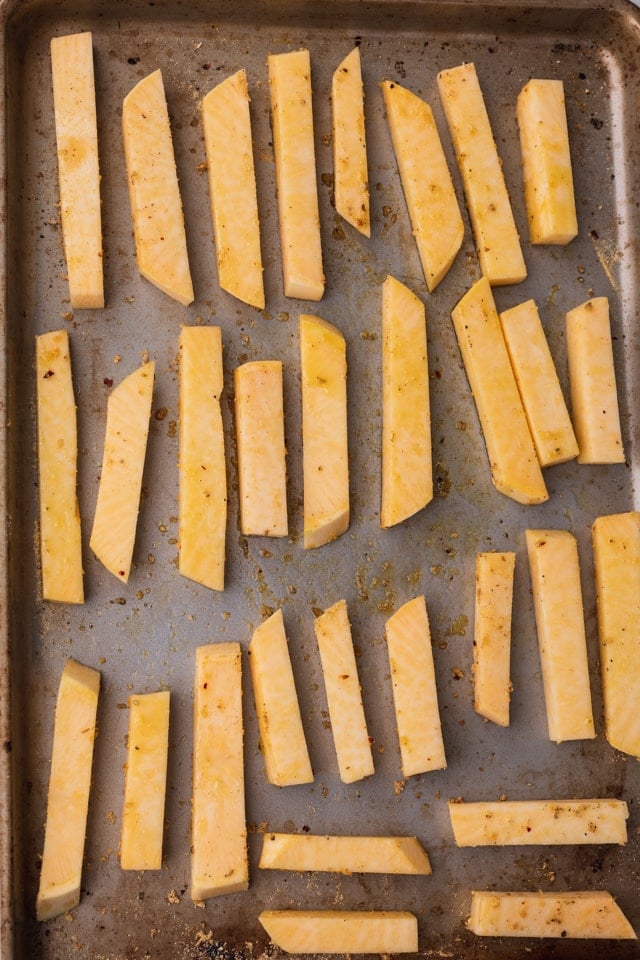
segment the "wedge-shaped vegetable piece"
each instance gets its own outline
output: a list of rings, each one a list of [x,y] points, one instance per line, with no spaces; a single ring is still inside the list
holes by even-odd
[[[499,314],[500,321],[518,387],[540,464],[543,467],[573,459],[578,455],[578,445],[561,388],[554,363],[535,302],[529,300]]]
[[[547,719],[550,739],[557,742],[595,737],[589,678],[589,673],[577,541],[570,532],[562,530],[527,530],[525,535],[528,554],[543,680]]]
[[[582,800],[554,800],[475,802],[450,802],[448,807],[456,844],[460,847],[496,845],[623,844],[627,842],[626,818],[630,815],[625,801],[610,799],[586,799]]]
[[[216,250],[218,278],[221,287],[239,299],[259,309],[264,309],[265,303],[259,222],[247,78],[245,70],[240,70],[209,91],[202,102],[202,116],[207,162],[210,202]]]
[[[313,775],[306,742],[281,610],[276,610],[253,634],[248,653],[262,748],[267,776],[270,783],[281,786],[313,782]]]
[[[349,473],[347,419],[347,378],[346,345],[342,333],[333,325],[317,317],[302,315],[300,319],[304,509],[304,548],[315,548],[331,541],[347,530],[349,523]]]
[[[386,636],[391,673],[396,721],[400,745],[402,772],[404,777],[447,767],[438,705],[437,690],[426,602],[423,596],[418,596],[404,604],[386,623]]]
[[[77,495],[77,420],[72,378],[69,338],[65,329],[36,336],[36,364],[40,525],[40,550],[43,599],[71,603],[83,603],[84,599],[80,516]]]
[[[315,632],[319,649],[331,724],[341,780],[345,783],[351,783],[374,773],[374,767],[370,741],[367,729],[346,603],[343,599],[315,619]]]
[[[578,463],[617,463],[625,460],[619,413],[608,301],[606,297],[597,297],[586,302],[568,312],[566,317],[567,351],[573,421],[579,447]]]
[[[332,76],[332,118],[335,208],[338,213],[365,236],[370,237],[370,210],[365,127],[364,98],[359,47],[355,47],[339,65]]]
[[[293,834],[271,833],[265,834],[259,866],[264,869],[335,872],[349,875],[356,873],[376,873],[426,875],[432,873],[428,855],[416,837],[340,836],[323,836],[308,834]]]
[[[278,361],[256,361],[243,364],[234,370],[235,403],[240,513],[240,528],[245,535],[286,536],[288,532],[286,484],[286,451],[285,446],[282,363]]]
[[[127,753],[120,851],[121,868],[129,870],[160,870],[162,863],[162,854],[168,750],[170,691],[160,691],[154,693],[133,695],[128,699],[129,715]]]
[[[276,946],[288,953],[298,954],[315,953],[354,953],[358,954],[375,953],[412,953],[418,950],[417,918],[412,914],[402,911],[323,911],[267,910],[258,915],[260,922]]]
[[[38,920],[48,920],[75,907],[80,902],[80,890],[96,725],[96,717],[100,680],[100,672],[69,659],[62,672],[56,706],[43,855],[36,907]]]
[[[315,157],[310,58],[308,49],[268,56],[268,70],[272,117],[272,125],[285,296],[317,301],[323,297],[324,283]]]
[[[424,305],[409,289],[390,275],[383,284],[382,312],[382,363],[383,397],[381,527],[387,527],[399,523],[420,510],[433,498],[431,427],[427,353],[427,337]]]
[[[179,570],[181,574],[212,589],[224,590],[227,502],[227,489],[223,425],[220,401],[223,385],[222,340],[220,327],[195,327],[183,326],[180,335],[180,402],[179,447]]]
[[[409,90],[392,81],[382,81],[382,86],[389,127],[406,203],[428,290],[432,292],[448,272],[461,246],[464,234],[464,226],[447,162],[430,106]]]
[[[51,58],[62,233],[68,274],[71,306],[75,309],[104,307],[103,263],[98,144],[92,36],[90,32],[51,38]]]
[[[91,549],[108,570],[124,582],[128,581],[133,554],[151,409],[155,364],[150,360],[124,379],[110,394],[107,404],[107,419],[101,476],[90,542]]]
[[[454,146],[466,196],[482,273],[492,285],[518,283],[525,279],[527,273],[502,169],[474,63],[467,63],[441,72],[437,77],[438,88]]]
[[[562,893],[545,893],[472,891],[471,914],[467,925],[472,932],[480,936],[503,937],[550,937],[588,939],[595,938],[636,939],[636,935],[628,921],[609,893],[604,891],[585,891]]]
[[[124,99],[122,114],[124,148],[137,262],[141,274],[165,293],[185,306],[193,302],[194,294],[189,265],[183,211],[175,162],[168,111],[161,71],[157,70],[143,79]]]
[[[569,137],[563,84],[561,80],[531,79],[520,92],[517,102],[517,118],[519,127],[525,198],[531,243],[536,244],[567,244],[578,234],[578,228],[574,194]]]
[[[197,648],[195,670],[191,872],[191,895],[194,901],[200,901],[217,895],[245,890],[248,885],[247,836],[245,814],[241,672],[241,649],[237,642],[208,645]]]
[[[497,724],[505,727],[509,725],[511,684],[510,672],[511,626],[515,552],[486,552],[476,556],[473,670],[474,708],[477,713]]]
[[[548,500],[548,495],[503,336],[491,289],[487,279],[483,278],[474,284],[453,310],[452,317],[464,365],[476,405],[487,449],[493,482],[497,490],[522,504],[535,504]]]
[[[605,737],[614,748],[640,759],[640,717],[637,705],[640,701],[640,589],[640,512],[630,512],[598,517],[592,528],[601,676],[604,705]]]

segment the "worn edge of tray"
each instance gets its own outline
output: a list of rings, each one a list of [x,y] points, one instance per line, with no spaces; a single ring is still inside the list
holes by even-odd
[[[52,0],[0,0],[0,68],[2,72],[2,93],[0,107],[2,138],[0,153],[0,310],[3,342],[0,351],[0,423],[3,429],[0,444],[0,501],[4,517],[5,540],[0,555],[0,575],[2,582],[0,597],[0,959],[9,960],[15,956],[16,943],[13,912],[16,853],[12,828],[14,803],[12,770],[17,760],[12,754],[12,733],[15,721],[11,712],[12,676],[10,617],[12,593],[9,541],[10,529],[9,463],[11,418],[8,377],[9,325],[7,316],[8,256],[7,238],[8,190],[7,180],[8,148],[6,135],[8,116],[7,91],[7,26],[13,14],[25,19],[32,15],[41,16]],[[640,29],[640,13],[634,0],[607,0],[605,4],[582,0],[562,0],[552,7],[554,15],[585,13],[617,18],[621,21],[634,22]],[[474,0],[443,1],[450,10],[474,7],[474,23],[487,10],[522,13],[549,10],[549,0],[483,0],[481,5]],[[336,0],[336,5],[351,7],[354,18],[363,18],[375,11],[396,5],[394,0],[366,0],[362,3],[351,0]],[[281,6],[274,19],[290,14],[303,18],[314,5],[301,0]],[[102,7],[79,0],[67,14],[82,11],[97,17]],[[399,0],[401,6],[436,8],[443,0]],[[174,0],[161,0],[155,4],[155,14],[161,17],[165,11],[175,12]],[[263,9],[275,11],[278,4],[273,0],[263,0]],[[111,5],[105,1],[104,8],[126,6],[118,0]],[[126,11],[132,15],[142,15],[129,7]],[[490,957],[490,943],[484,947]]]

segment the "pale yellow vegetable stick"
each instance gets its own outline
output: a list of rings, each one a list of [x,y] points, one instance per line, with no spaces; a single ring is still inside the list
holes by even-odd
[[[315,548],[334,540],[349,527],[349,472],[347,418],[347,369],[345,340],[341,332],[333,325],[317,317],[302,315],[300,321],[304,509],[304,548]]]
[[[427,875],[431,874],[431,866],[427,853],[415,837],[345,836],[325,836],[306,834],[269,833],[264,835],[259,867],[265,869],[336,872],[348,875],[355,873],[373,873]]]
[[[476,802],[450,802],[448,807],[456,844],[460,847],[509,845],[614,844],[625,844],[627,840],[626,821],[629,815],[628,805],[623,801],[612,799],[583,799],[577,800],[543,800]]]
[[[482,272],[492,285],[518,283],[525,279],[527,272],[501,164],[474,63],[467,63],[441,72],[437,77],[438,88],[454,146],[462,178]]]
[[[131,695],[128,700],[129,716],[125,781],[120,848],[120,863],[123,870],[160,870],[162,863],[162,854],[168,751],[170,691],[160,691],[155,693]]]
[[[487,448],[493,483],[500,492],[523,504],[535,504],[548,500],[548,495],[505,343],[489,282],[485,277],[474,284],[452,311],[452,317],[465,368],[476,405]]]
[[[433,497],[431,430],[426,322],[424,305],[409,289],[390,275],[383,284],[382,310],[382,400],[383,404],[381,526],[385,528],[403,521],[423,508]]]
[[[318,643],[332,731],[341,780],[345,783],[351,783],[375,773],[370,740],[368,735],[346,603],[343,599],[315,619],[315,635]]]
[[[182,575],[215,590],[224,590],[226,528],[227,516],[227,490],[224,437],[220,399],[223,387],[222,339],[220,327],[197,327],[183,326],[180,335],[180,409],[179,432],[179,570]]]
[[[267,910],[258,915],[260,922],[275,945],[286,952],[294,954],[320,953],[363,954],[413,953],[418,951],[418,933],[416,917],[412,913],[396,911],[357,911]]]
[[[40,550],[43,599],[68,603],[84,603],[84,598],[80,515],[77,496],[77,417],[72,378],[69,338],[65,329],[36,336],[36,365],[40,526]]]
[[[592,530],[601,675],[604,705],[605,737],[614,748],[640,759],[640,713],[637,708],[640,698],[640,646],[637,641],[640,634],[640,512],[632,512],[598,517],[593,524]]]
[[[359,47],[355,47],[334,72],[332,79],[332,118],[335,208],[338,213],[365,236],[370,237],[370,210],[365,127],[364,98]]]
[[[558,376],[535,302],[529,300],[499,314],[500,321],[518,387],[540,464],[543,467],[573,459],[578,455],[578,445],[559,381]]]
[[[558,743],[569,740],[588,739],[595,737],[591,698],[578,552],[576,539],[570,532],[562,530],[527,530],[525,534],[530,570],[542,672],[549,738]]]
[[[210,91],[202,101],[202,115],[207,163],[211,212],[213,224],[219,282],[221,287],[239,299],[259,309],[264,309],[265,303],[259,221],[247,79],[246,70],[239,70]]]
[[[245,814],[241,669],[241,649],[238,643],[228,642],[197,647],[195,668],[191,871],[191,896],[195,902],[218,895],[246,890],[248,885],[247,837]]]
[[[91,549],[108,570],[125,583],[128,579],[133,555],[151,410],[155,366],[153,361],[149,361],[125,378],[110,394],[107,404],[107,417],[102,467],[95,513],[90,541]]]
[[[449,169],[430,105],[396,82],[382,81],[382,86],[389,127],[404,194],[428,290],[432,292],[448,272],[461,246],[464,234],[464,226]]]
[[[62,233],[67,266],[71,307],[75,309],[104,307],[103,261],[98,143],[92,36],[90,32],[51,38],[51,58]]]
[[[122,113],[123,139],[137,262],[141,275],[165,293],[185,306],[193,302],[194,294],[188,258],[183,210],[177,174],[167,105],[161,71],[157,70],[142,80],[124,99]]]
[[[578,228],[575,203],[569,138],[563,81],[549,79],[531,79],[520,92],[517,102],[517,118],[519,127],[525,197],[530,239],[533,244],[567,244],[578,234]]]
[[[278,361],[253,361],[237,367],[234,372],[240,519],[241,532],[246,535],[286,536],[288,532],[287,505],[282,363]]]
[[[473,669],[474,710],[482,716],[501,726],[508,726],[510,719],[510,696],[511,692],[510,665],[512,606],[515,552],[487,552],[476,555]]]
[[[573,422],[579,446],[578,463],[619,463],[625,460],[621,430],[608,303],[607,297],[597,297],[586,302],[568,312],[566,317],[567,351]]]
[[[400,746],[402,772],[405,777],[447,767],[441,727],[434,664],[426,603],[422,595],[404,603],[386,623],[386,636],[391,674],[396,722]]]
[[[279,608],[255,630],[248,651],[253,689],[265,767],[269,782],[279,787],[313,782],[313,775],[303,727],[284,625],[282,612]]]
[[[268,56],[268,67],[279,218],[282,260],[285,296],[317,301],[323,297],[325,280],[323,270],[315,155],[310,58],[308,49]]]
[[[39,920],[47,920],[70,910],[80,902],[80,891],[96,726],[96,718],[100,679],[100,672],[69,659],[62,672],[56,705],[43,856],[35,911]]]
[[[579,891],[567,893],[472,891],[471,914],[467,924],[470,930],[477,935],[495,937],[519,937],[597,939],[636,939],[636,935],[627,919],[609,893],[605,891]]]

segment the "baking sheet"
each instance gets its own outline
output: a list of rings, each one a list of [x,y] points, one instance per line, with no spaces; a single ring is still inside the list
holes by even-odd
[[[639,932],[638,763],[611,750],[604,742],[589,529],[595,515],[637,507],[638,379],[638,257],[637,10],[621,1],[591,7],[575,0],[554,3],[439,3],[422,0],[308,3],[240,2],[6,2],[2,5],[6,184],[2,253],[5,272],[6,450],[7,552],[2,683],[2,951],[7,958],[273,956],[256,916],[264,908],[410,909],[418,915],[422,955],[460,957],[640,957],[636,943],[480,941],[464,928],[472,889],[609,889]],[[565,85],[581,236],[567,248],[524,248],[530,277],[521,285],[494,290],[500,310],[535,296],[566,389],[564,312],[594,294],[610,297],[627,464],[610,467],[562,465],[546,471],[550,502],[526,509],[500,496],[491,486],[485,450],[449,317],[451,308],[479,275],[467,214],[465,242],[451,272],[432,296],[427,294],[411,232],[385,120],[379,81],[395,78],[432,103],[460,198],[462,191],[435,85],[436,73],[469,59],[476,62],[521,233],[526,238],[515,112],[516,95],[530,76],[561,78]],[[255,625],[282,606],[315,776],[311,786],[279,789],[266,783],[245,656],[246,789],[251,879],[250,891],[194,905],[189,896],[189,829],[193,653],[197,644],[238,639],[245,650]],[[86,545],[94,511],[108,391],[147,355],[156,360],[157,377],[134,567],[127,587],[103,570],[85,545],[86,603],[78,609],[39,601],[33,334],[64,326],[69,330],[79,415],[79,492]],[[181,322],[222,326],[226,374],[224,404],[230,491],[227,588],[220,596],[180,577],[177,571],[177,340]],[[70,311],[59,223],[49,51],[51,36],[93,30],[101,159],[107,307],[100,312]],[[380,532],[380,284],[390,272],[424,298],[427,310],[436,498],[428,508],[396,529]],[[139,277],[135,265],[120,129],[122,99],[139,79],[159,67],[164,71],[197,301],[185,311]],[[60,672],[69,655],[101,670],[103,677],[81,903],[72,913],[44,925],[34,920],[55,700]],[[236,302],[217,287],[198,102],[213,85],[242,66],[249,72],[267,299],[263,314]],[[320,305],[283,298],[265,57],[302,46],[311,51],[326,292]],[[548,742],[524,540],[525,527],[560,526],[576,533],[580,549],[597,740],[557,745]],[[316,313],[343,329],[348,349],[352,522],[348,534],[318,551],[303,551],[297,319],[300,312]],[[231,376],[236,364],[261,357],[284,360],[291,536],[283,541],[239,535]],[[630,805],[628,846],[457,851],[449,827],[446,800],[599,796],[624,797]],[[401,781],[383,622],[404,601],[423,592],[431,621],[448,769]],[[164,866],[158,873],[124,873],[118,861],[128,695],[164,687],[172,691]],[[290,875],[256,869],[265,830],[417,834],[432,856],[432,877]],[[470,675],[475,553],[489,548],[517,551],[512,668],[514,686],[511,729],[497,729],[473,713]],[[376,765],[376,776],[348,787],[339,782],[313,628],[314,612],[347,599]],[[366,95],[373,239],[362,238],[336,217],[331,203],[330,74],[355,43],[360,44]]]

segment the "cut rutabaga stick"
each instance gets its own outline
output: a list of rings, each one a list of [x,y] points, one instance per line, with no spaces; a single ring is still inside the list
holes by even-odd
[[[266,773],[270,783],[281,786],[313,782],[313,775],[306,742],[281,609],[276,611],[255,630],[248,650],[254,696]]]
[[[424,304],[405,286],[389,275],[383,285],[382,310],[382,356],[383,404],[381,526],[388,527],[403,521],[423,508],[433,497],[431,429],[427,351],[427,338]]]
[[[485,277],[474,284],[452,311],[452,319],[465,368],[477,409],[487,449],[493,482],[497,490],[522,504],[535,504],[548,500],[548,495],[505,343],[489,282]]]
[[[372,873],[428,875],[432,872],[428,855],[416,837],[340,836],[324,836],[308,834],[293,834],[269,833],[264,835],[259,867],[265,869],[333,872],[348,875],[355,873]]]
[[[334,194],[336,211],[360,232],[366,236],[370,237],[370,212],[363,86],[359,47],[355,47],[334,72],[332,79],[332,119],[334,174]]]
[[[562,530],[527,530],[525,534],[530,570],[543,681],[549,738],[558,743],[569,740],[588,739],[595,737],[591,700],[587,651],[578,552],[576,539],[570,532]]]
[[[601,677],[604,705],[605,736],[612,747],[640,759],[640,712],[637,707],[640,700],[640,593],[640,512],[629,512],[599,517],[594,521],[592,529]]]
[[[77,495],[77,417],[73,386],[68,332],[64,329],[36,336],[36,363],[40,532],[40,550],[43,599],[68,603],[84,603],[81,531],[80,516]]]
[[[451,135],[462,178],[482,273],[493,286],[521,282],[527,274],[500,159],[498,155],[483,96],[474,64],[468,63],[441,72],[437,79],[439,92]]]
[[[475,935],[495,937],[550,937],[588,939],[594,938],[627,939],[636,939],[636,935],[628,921],[609,893],[605,891],[583,891],[567,893],[472,891],[471,915],[466,925]]]
[[[51,58],[62,234],[68,274],[71,307],[75,309],[104,307],[103,261],[98,143],[92,38],[90,31],[51,39]]]
[[[224,590],[226,526],[227,518],[227,489],[223,425],[220,400],[223,384],[222,339],[220,327],[184,326],[180,334],[179,502],[179,570],[182,575],[215,590]]]
[[[100,679],[100,672],[69,659],[62,672],[56,706],[43,855],[36,907],[37,920],[48,920],[75,907],[79,901],[96,726],[96,718]]]
[[[341,780],[345,783],[352,783],[374,773],[374,767],[370,741],[367,729],[346,603],[343,599],[315,619],[315,632],[319,649],[331,725]]]
[[[579,448],[578,463],[619,463],[625,460],[621,431],[609,313],[609,303],[607,297],[597,297],[586,302],[568,312],[566,317],[567,351],[572,413]]]
[[[264,309],[265,303],[258,209],[246,70],[240,70],[209,91],[202,102],[202,115],[207,163],[211,212],[216,250],[218,278],[221,287],[239,299],[259,309]]]
[[[349,527],[349,473],[347,419],[347,369],[345,340],[341,332],[333,325],[317,317],[301,315],[300,322],[304,509],[304,548],[315,548],[334,540]]]
[[[229,642],[197,647],[195,669],[191,873],[191,895],[194,901],[201,901],[214,896],[246,890],[248,885],[247,837],[245,814],[241,666],[241,651],[239,643]]]
[[[285,296],[317,301],[323,297],[325,280],[323,271],[315,155],[310,58],[308,49],[268,56],[267,60],[271,103],[272,125]]]
[[[583,800],[559,800],[476,802],[449,802],[448,807],[456,844],[461,847],[509,845],[612,844],[625,844],[627,840],[626,820],[630,814],[625,801],[609,799],[587,799]]]
[[[246,535],[286,536],[288,532],[283,393],[282,363],[278,361],[253,361],[237,367],[234,374],[240,517],[241,532]]]
[[[476,558],[473,668],[474,708],[477,713],[497,724],[505,727],[509,725],[510,696],[511,692],[510,661],[512,605],[515,552],[487,552],[478,554]]]
[[[426,603],[423,596],[418,596],[404,604],[386,623],[386,636],[391,674],[396,721],[400,747],[402,771],[404,777],[447,767],[439,713],[435,673]]]
[[[170,696],[169,690],[146,694],[138,694],[128,697],[129,717],[125,781],[120,850],[120,863],[123,870],[160,870],[162,863],[162,852],[167,769]]]
[[[461,246],[464,234],[464,226],[447,162],[430,105],[396,82],[382,81],[382,86],[389,127],[406,203],[428,290],[432,292],[449,270]]]
[[[499,314],[500,321],[518,387],[540,464],[543,467],[573,459],[578,455],[578,445],[559,381],[558,376],[535,302],[529,300]]]
[[[107,404],[107,416],[103,460],[96,507],[90,541],[91,549],[108,570],[124,582],[128,581],[132,560],[138,516],[151,409],[154,380],[154,361],[149,361],[124,379],[110,394]]]
[[[517,102],[517,118],[519,127],[525,198],[531,244],[568,244],[578,232],[563,81],[559,80],[531,79],[520,92]]]
[[[396,911],[357,911],[267,910],[258,915],[260,922],[275,945],[286,952],[294,954],[319,953],[335,954],[414,953],[418,950],[417,918],[412,913]]]
[[[137,261],[140,273],[159,289],[185,306],[193,302],[194,294],[189,266],[183,210],[177,174],[167,105],[161,71],[157,70],[139,82],[124,99],[122,113],[124,150]]]

